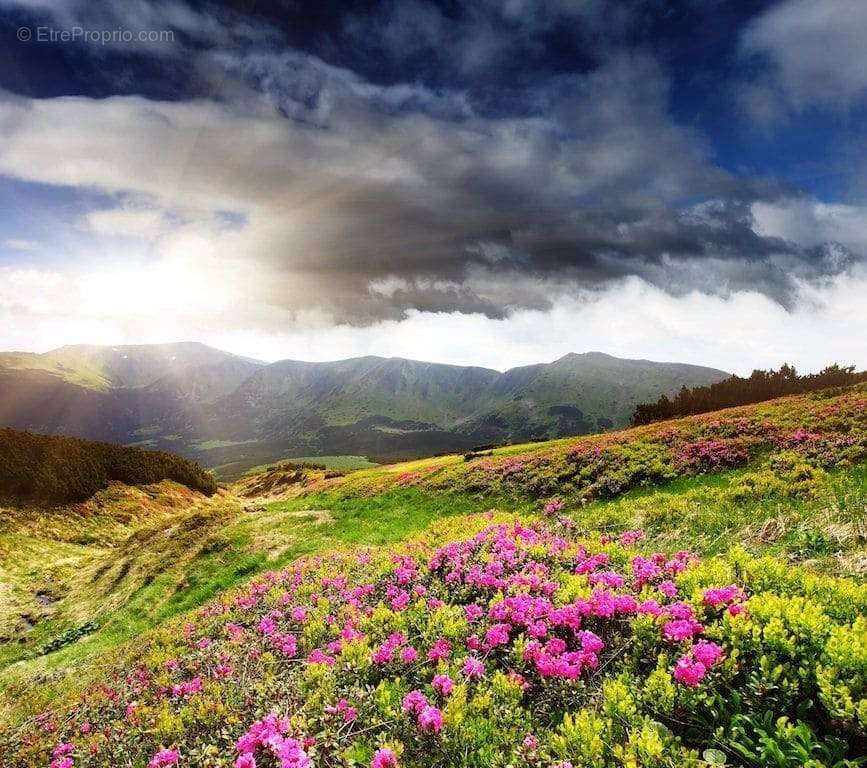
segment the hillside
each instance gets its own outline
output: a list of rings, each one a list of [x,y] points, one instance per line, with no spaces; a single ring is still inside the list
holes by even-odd
[[[208,367],[231,361],[242,368],[246,376],[262,363],[257,361],[229,354],[193,341],[167,344],[102,346],[90,345],[68,345],[43,354],[21,353],[0,353],[0,367],[17,370],[39,370],[48,372],[67,382],[97,389],[139,387],[152,384],[162,379],[182,377],[185,372],[199,368]]]
[[[393,358],[366,357],[326,363],[283,361],[265,365],[194,343],[129,347],[66,347],[41,355],[0,355],[0,425],[140,445],[178,452],[235,476],[243,470],[288,456],[346,454],[389,460],[467,449],[481,444],[586,433],[625,425],[636,404],[692,385],[714,382],[726,376],[723,372],[697,366],[619,359],[599,353],[571,354],[554,362],[513,369],[503,373],[488,369],[445,365]]]
[[[235,762],[234,739],[271,709],[294,714],[293,730],[316,737],[315,764],[331,765],[335,745],[366,767],[375,748],[403,752],[405,765],[428,765],[424,754],[442,755],[446,764],[463,764],[448,745],[480,740],[478,765],[500,765],[532,727],[546,761],[583,755],[579,742],[567,741],[562,696],[570,696],[572,716],[603,717],[599,696],[615,696],[615,677],[579,674],[577,683],[540,680],[532,665],[507,665],[501,651],[479,648],[485,681],[467,686],[458,703],[444,709],[443,740],[419,741],[399,710],[401,697],[415,684],[432,700],[424,663],[399,668],[362,666],[362,677],[346,676],[351,654],[370,654],[389,633],[403,630],[423,659],[437,631],[424,615],[444,629],[455,647],[465,647],[467,630],[444,614],[388,606],[394,548],[421,537],[422,547],[403,550],[410,559],[498,522],[532,526],[546,543],[551,534],[612,557],[610,570],[623,573],[633,555],[689,549],[704,560],[673,579],[727,659],[743,658],[715,669],[695,689],[672,676],[678,647],[648,636],[653,618],[630,619],[627,625],[590,624],[608,648],[639,641],[651,668],[602,654],[600,668],[614,670],[632,691],[654,690],[675,708],[651,713],[649,700],[635,700],[634,734],[649,714],[669,730],[657,733],[684,765],[702,765],[690,750],[720,749],[734,765],[796,765],[763,761],[758,728],[771,727],[771,739],[795,762],[800,749],[841,760],[857,752],[862,727],[845,702],[867,696],[859,686],[839,687],[859,669],[838,638],[858,636],[853,618],[866,611],[867,537],[863,524],[867,492],[867,387],[817,393],[617,433],[500,449],[479,458],[445,457],[336,475],[312,468],[296,474],[271,472],[208,499],[165,484],[139,490],[113,485],[85,504],[35,515],[28,506],[0,512],[1,582],[7,586],[0,621],[0,719],[13,723],[50,705],[59,732],[9,731],[12,742],[22,747],[13,765],[46,765],[46,754],[65,738],[75,745],[76,766],[118,761],[120,752],[148,761],[160,747],[179,749],[183,765],[204,765],[201,750],[214,746],[217,766]],[[322,619],[329,603],[309,605],[309,627],[276,617],[277,633],[296,636],[295,663],[281,665],[270,635],[257,628],[280,593],[263,591],[249,610],[225,598],[198,615],[187,613],[258,571],[281,571],[289,575],[265,578],[272,587],[301,569],[304,586],[290,605],[304,605],[313,584],[334,567],[353,584],[379,583],[373,594],[387,603],[355,625],[370,640],[335,653]],[[745,592],[750,631],[761,632],[765,622],[809,616],[810,635],[798,629],[783,670],[806,669],[797,699],[768,698],[762,654],[780,653],[768,646],[742,646],[738,627],[703,609],[696,590],[733,583]],[[489,709],[497,672],[521,671],[546,703],[545,716],[497,736],[497,750],[484,757],[489,731],[481,731],[472,711]],[[131,690],[115,676],[118,699],[105,700],[96,688],[78,704],[81,685],[114,670],[146,670],[141,687]],[[729,687],[748,692],[737,710],[718,711],[716,725],[685,733],[677,726],[687,711],[700,720],[710,700],[730,700]],[[418,578],[430,595],[460,609],[464,597],[422,567]],[[335,731],[326,711],[343,697],[359,712],[359,723]],[[110,741],[99,731],[134,696],[138,714]],[[789,715],[800,729],[797,738],[751,717],[763,711]],[[535,693],[508,706],[518,719],[541,710]],[[567,580],[555,569],[561,588],[580,596],[590,573]],[[801,694],[823,703],[806,721],[797,706]],[[302,559],[331,550],[351,551],[348,561]],[[603,541],[640,527],[645,538],[624,537],[624,550]],[[624,733],[612,730],[604,741],[639,748]],[[828,655],[820,670],[809,637]],[[623,765],[624,755],[610,754],[600,765]],[[317,647],[337,664],[310,660]],[[562,569],[561,554],[549,553],[544,562]],[[439,670],[459,681],[461,664]],[[370,547],[370,561],[356,559],[361,547]],[[497,721],[512,722],[506,710],[497,709]],[[79,732],[84,719],[93,725],[92,733]],[[228,624],[244,628],[235,640]],[[246,704],[243,690],[257,691]],[[525,642],[510,632],[508,643]]]
[[[217,488],[212,477],[200,467],[183,458],[162,452],[144,450],[60,436],[41,435],[0,428],[0,454],[3,458],[0,468],[0,499],[61,504],[86,500],[113,481],[135,484],[155,483],[164,480],[173,480],[203,493],[212,494]]]

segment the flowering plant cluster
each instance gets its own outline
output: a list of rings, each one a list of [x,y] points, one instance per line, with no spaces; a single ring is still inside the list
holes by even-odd
[[[680,470],[690,472],[705,472],[737,467],[747,463],[750,457],[749,447],[743,440],[733,439],[703,439],[681,444],[675,455],[676,464]]]
[[[637,487],[661,483],[683,475],[721,471],[744,465],[759,457],[766,460],[782,453],[796,452],[821,469],[856,462],[867,458],[867,385],[861,384],[841,394],[814,393],[636,428],[621,432],[612,432],[530,447],[517,454],[514,450],[457,463],[444,460],[426,465],[424,471],[411,473],[411,484],[428,489],[555,499],[573,495],[587,500],[613,497]],[[409,482],[405,476],[384,475],[342,478],[327,487],[349,493],[377,494],[390,484],[403,486]],[[308,491],[323,491],[323,486],[313,485]]]
[[[799,748],[819,756],[811,765],[853,766],[867,733],[867,587],[787,568],[775,560],[754,560],[739,552],[703,562],[688,552],[644,551],[642,531],[577,538],[558,522],[496,521],[477,515],[442,525],[464,533],[441,546],[408,545],[401,553],[366,552],[312,558],[258,578],[241,591],[221,596],[184,624],[159,631],[133,651],[126,663],[67,707],[43,713],[14,737],[10,764],[43,768],[85,768],[108,765],[251,768],[494,766],[703,766],[707,749],[747,765],[771,764],[745,757],[762,738],[748,712],[768,712],[797,728],[766,736],[784,756]]]

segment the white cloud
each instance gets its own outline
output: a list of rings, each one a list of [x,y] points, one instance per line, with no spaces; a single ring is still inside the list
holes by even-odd
[[[103,235],[117,235],[150,239],[156,238],[167,230],[168,224],[163,213],[157,210],[122,208],[115,209],[102,209],[91,211],[85,215],[83,223],[84,228],[93,233]]]
[[[845,204],[827,204],[811,198],[799,197],[772,202],[756,202],[751,207],[755,230],[762,235],[781,238],[808,246],[815,246],[830,242],[839,243],[857,253],[867,254],[867,207]]]
[[[413,312],[404,321],[386,321],[363,327],[333,324],[331,317],[316,310],[290,314],[272,305],[253,306],[243,300],[243,287],[232,281],[233,265],[227,263],[210,275],[178,259],[155,265],[150,270],[68,274],[10,269],[0,270],[0,349],[20,348],[41,351],[66,343],[143,343],[196,339],[236,352],[271,360],[285,358],[325,360],[372,354],[499,368],[550,360],[572,351],[598,350],[621,356],[709,365],[740,373],[789,361],[803,370],[816,370],[833,361],[867,367],[867,302],[867,270],[857,267],[819,284],[801,283],[796,308],[789,312],[760,293],[741,291],[724,298],[695,292],[676,298],[637,278],[628,278],[602,291],[556,298],[550,310],[520,310],[500,321],[477,314]]]
[[[799,109],[815,104],[845,107],[867,96],[867,47],[864,43],[867,26],[867,3],[862,0],[784,0],[755,18],[743,32],[741,40],[742,50],[747,54],[764,56],[770,61],[773,70],[766,85],[758,84],[748,91],[747,98],[759,117],[773,115],[779,90],[786,95],[794,108]]]
[[[31,251],[37,248],[38,244],[36,241],[24,239],[13,239],[0,240],[0,249],[3,249],[19,251]]]

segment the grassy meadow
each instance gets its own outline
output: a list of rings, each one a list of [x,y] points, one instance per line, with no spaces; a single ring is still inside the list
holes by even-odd
[[[347,472],[309,468],[274,475],[267,494],[252,493],[249,478],[207,497],[169,480],[136,488],[114,483],[87,501],[63,507],[7,506],[0,510],[0,730],[18,739],[38,712],[73,705],[82,689],[129,661],[159,633],[257,574],[278,571],[326,553],[397,552],[416,540],[432,546],[480,529],[480,520],[556,523],[572,537],[616,537],[624,531],[642,530],[647,550],[669,552],[688,550],[708,562],[770,557],[789,574],[810,574],[863,591],[867,566],[867,388],[801,396],[603,435],[505,447],[477,455],[441,457]],[[349,761],[324,764],[370,765],[371,744]],[[183,738],[160,735],[157,742],[182,744]]]

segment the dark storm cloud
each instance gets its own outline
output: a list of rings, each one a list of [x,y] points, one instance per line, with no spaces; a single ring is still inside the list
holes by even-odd
[[[752,214],[755,203],[777,204],[797,191],[773,180],[735,175],[717,166],[704,133],[671,117],[671,75],[648,50],[629,50],[626,42],[646,3],[488,0],[445,7],[420,0],[384,4],[378,12],[342,14],[333,37],[407,68],[407,80],[395,82],[393,69],[379,79],[284,44],[276,20],[249,16],[239,28],[237,11],[171,2],[99,7],[68,1],[55,7],[59,19],[109,19],[113,23],[158,29],[161,20],[182,32],[174,47],[158,54],[181,59],[202,91],[197,99],[158,102],[137,98],[0,104],[0,123],[12,140],[0,154],[0,172],[49,183],[108,189],[190,222],[229,211],[243,222],[236,233],[219,232],[213,253],[245,260],[258,298],[291,311],[323,310],[337,321],[364,324],[412,311],[481,313],[498,319],[519,308],[547,308],[555,297],[636,275],[672,293],[758,290],[783,303],[789,302],[795,281],[836,273],[861,254],[827,259],[827,247],[758,231]],[[45,157],[55,130],[64,133],[64,158]],[[498,85],[480,93],[478,82]]]

